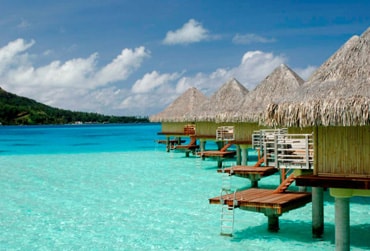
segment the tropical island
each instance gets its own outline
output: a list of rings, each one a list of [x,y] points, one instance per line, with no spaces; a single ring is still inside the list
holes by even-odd
[[[31,99],[13,94],[4,90],[0,86],[0,125],[30,125],[53,124],[70,124],[93,123],[145,123],[149,122],[148,117],[124,116],[112,116],[86,112],[73,111],[56,108],[43,104]]]

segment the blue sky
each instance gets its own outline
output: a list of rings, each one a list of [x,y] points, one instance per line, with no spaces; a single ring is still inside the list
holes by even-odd
[[[250,91],[280,64],[285,63],[305,79],[353,35],[361,35],[370,25],[370,1],[266,1],[200,0],[196,1],[176,0],[99,0],[50,1],[1,0],[0,5],[0,86],[6,90],[55,107],[73,110],[95,112],[111,115],[151,115],[161,111],[190,87],[196,87],[209,97],[224,83],[234,76]]]

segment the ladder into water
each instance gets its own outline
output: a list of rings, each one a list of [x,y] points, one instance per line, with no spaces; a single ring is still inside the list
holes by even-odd
[[[221,230],[220,234],[224,236],[229,236],[231,237],[233,233],[234,223],[234,211],[236,203],[235,202],[235,194],[236,190],[234,193],[234,197],[232,205],[225,204],[223,200],[223,196],[229,194],[233,193],[232,189],[231,188],[231,176],[229,173],[225,173],[223,169],[222,174],[222,185],[220,197],[221,211]]]

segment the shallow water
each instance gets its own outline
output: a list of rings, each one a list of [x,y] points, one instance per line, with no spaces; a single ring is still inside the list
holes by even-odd
[[[145,125],[53,126],[27,127],[0,127],[0,192],[0,250],[305,250],[331,250],[335,249],[334,238],[334,208],[333,199],[326,193],[325,198],[325,233],[322,241],[312,240],[311,233],[311,204],[280,216],[280,232],[270,234],[267,229],[267,218],[262,214],[235,209],[234,237],[220,236],[220,205],[209,205],[208,199],[220,195],[221,175],[217,173],[216,162],[193,157],[185,158],[184,153],[166,152],[164,146],[155,143],[160,124]],[[370,250],[370,223],[369,198],[351,198],[351,250]],[[260,187],[276,187],[279,177],[275,174],[259,182]],[[232,184],[234,188],[249,187],[249,181],[241,178],[232,177]]]

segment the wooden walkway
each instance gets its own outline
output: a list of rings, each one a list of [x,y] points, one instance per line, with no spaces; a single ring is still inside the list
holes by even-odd
[[[305,192],[288,192],[278,193],[274,190],[266,189],[260,189],[253,188],[241,191],[235,192],[235,199],[237,202],[235,206],[240,209],[250,211],[263,213],[266,215],[272,215],[279,216],[288,211],[302,207],[311,202],[311,193]],[[234,194],[228,194],[226,195],[217,197],[209,199],[209,204],[221,204],[221,198],[222,198],[223,203],[233,207],[234,199]]]

